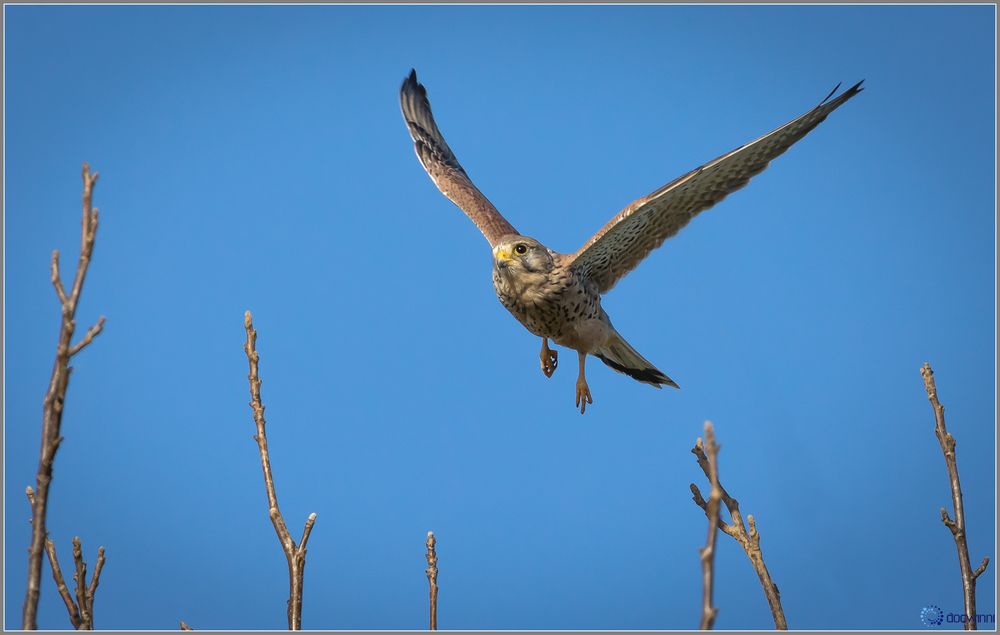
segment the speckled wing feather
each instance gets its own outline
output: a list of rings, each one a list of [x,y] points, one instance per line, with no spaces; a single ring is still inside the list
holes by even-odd
[[[502,236],[518,233],[473,183],[449,147],[435,123],[425,87],[418,82],[414,69],[410,74],[404,81],[400,90],[400,99],[402,112],[412,138],[417,156],[425,169],[440,191],[460,208],[477,226],[493,247]]]
[[[839,85],[819,105],[800,117],[756,140],[740,147],[678,178],[649,195],[630,204],[594,235],[573,257],[573,265],[597,283],[600,291],[605,292],[668,238],[676,234],[697,214],[711,207],[733,192],[745,186],[753,176],[764,170],[770,162],[811,131],[833,111],[862,90],[860,82],[831,100]]]

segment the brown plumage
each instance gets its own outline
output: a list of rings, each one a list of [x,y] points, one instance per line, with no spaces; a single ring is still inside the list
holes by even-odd
[[[614,369],[655,387],[678,385],[647,361],[618,334],[601,305],[600,297],[664,241],[681,230],[695,216],[742,187],[772,161],[823,121],[831,112],[863,90],[860,82],[831,100],[839,85],[818,106],[787,124],[692,171],[628,205],[574,254],[560,254],[547,248],[537,240],[519,234],[475,186],[443,138],[433,118],[426,91],[412,70],[401,86],[400,96],[403,115],[415,144],[416,154],[438,188],[471,218],[493,247],[493,285],[502,304],[531,332],[542,338],[541,364],[544,375],[551,376],[558,363],[557,353],[548,347],[548,339],[577,351],[579,360],[576,401],[582,412],[592,400],[584,375],[585,355],[592,354]]]
[[[403,85],[400,96],[402,109],[411,135],[414,141],[415,151],[425,169],[440,191],[468,215],[493,246],[504,235],[518,233],[472,182],[458,161],[438,129],[433,117],[425,88],[417,82],[414,69]]]

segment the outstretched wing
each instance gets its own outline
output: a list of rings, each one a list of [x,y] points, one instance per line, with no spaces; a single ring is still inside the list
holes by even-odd
[[[574,266],[583,271],[597,283],[601,292],[607,291],[665,240],[679,232],[695,215],[711,207],[733,192],[745,186],[753,176],[764,170],[770,162],[811,131],[834,110],[863,90],[860,82],[831,100],[839,85],[815,108],[783,126],[678,178],[649,195],[630,204],[594,235],[573,257]]]
[[[415,70],[411,71],[400,88],[400,100],[403,115],[414,143],[415,151],[421,163],[440,191],[460,208],[477,226],[492,246],[503,236],[518,233],[471,181],[444,139],[434,120],[425,87],[418,82]]]

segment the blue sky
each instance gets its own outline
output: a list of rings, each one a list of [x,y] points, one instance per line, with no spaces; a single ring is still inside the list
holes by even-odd
[[[99,628],[174,628],[180,618],[199,628],[284,628],[287,582],[284,560],[268,520],[246,382],[243,311],[254,311],[278,500],[294,534],[317,512],[307,561],[303,621],[305,628],[420,628],[426,624],[425,531],[438,534],[441,628],[693,628],[698,621],[704,516],[690,500],[689,482],[705,483],[689,451],[707,418],[716,423],[723,483],[758,520],[764,552],[792,628],[918,628],[922,606],[961,612],[961,588],[952,538],[937,516],[950,493],[918,367],[930,360],[958,449],[973,561],[995,554],[994,8],[985,6],[557,6],[5,7],[5,251],[5,626],[19,627],[29,533],[23,488],[34,480],[42,405],[58,331],[58,307],[47,276],[50,251],[62,249],[66,277],[78,251],[80,163],[88,160],[102,175],[96,195],[103,221],[77,320],[83,325],[107,315],[105,334],[75,360],[51,500],[49,531],[68,562],[71,536],[81,535],[91,566],[99,544],[108,558],[94,610]],[[422,172],[399,112],[397,87],[416,67],[447,140],[477,184],[520,230],[561,251],[573,251],[622,207],[676,176],[807,111],[839,81],[868,87],[741,191],[698,218],[619,284],[603,301],[620,332],[683,389],[655,391],[591,361],[588,375],[595,402],[583,417],[573,407],[575,373],[569,352],[551,380],[538,370],[538,343],[494,299],[487,242]],[[716,587],[719,628],[769,628],[770,614],[749,562],[731,539],[720,535]],[[69,628],[46,566],[39,621],[44,628]],[[995,612],[993,565],[980,580],[979,610]]]

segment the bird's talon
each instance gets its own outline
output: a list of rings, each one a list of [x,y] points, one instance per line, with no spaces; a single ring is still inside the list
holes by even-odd
[[[540,353],[541,367],[543,374],[547,377],[551,377],[558,366],[558,351],[550,349],[545,345]]]
[[[580,408],[581,415],[585,413],[586,405],[594,403],[588,386],[585,382],[579,383],[578,381],[576,391],[576,406]]]

